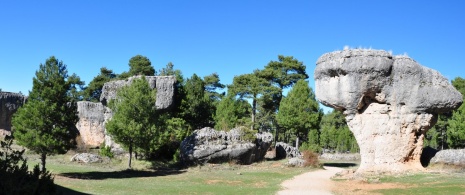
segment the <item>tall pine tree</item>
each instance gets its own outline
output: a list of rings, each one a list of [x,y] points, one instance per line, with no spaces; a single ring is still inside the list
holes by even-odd
[[[40,155],[42,167],[42,171],[46,171],[46,155],[63,154],[68,150],[75,146],[75,139],[77,132],[75,125],[78,120],[77,110],[77,106],[70,94],[71,82],[67,82],[68,74],[65,64],[52,56],[46,60],[45,64],[40,64],[39,70],[35,72],[36,77],[33,78],[33,88],[29,95],[28,100],[24,106],[18,109],[12,120],[14,130],[13,135],[19,144],[26,147]]]

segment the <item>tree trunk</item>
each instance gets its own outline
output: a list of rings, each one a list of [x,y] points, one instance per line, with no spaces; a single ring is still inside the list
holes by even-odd
[[[256,97],[254,96],[252,104],[252,121],[251,130],[254,130],[255,121],[256,109]]]
[[[133,167],[131,167],[132,153],[132,141],[129,145],[129,155],[128,164],[128,168],[130,169]]]
[[[46,154],[44,153],[42,153],[41,156],[40,160],[41,158],[42,169],[41,167],[42,172],[45,172],[46,170]]]
[[[299,137],[297,137],[296,140],[296,146],[295,146],[298,150],[299,146]]]

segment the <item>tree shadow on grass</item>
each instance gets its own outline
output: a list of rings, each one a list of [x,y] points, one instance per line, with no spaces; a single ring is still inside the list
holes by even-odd
[[[355,163],[323,163],[323,166],[334,167],[345,168],[357,166],[357,164]]]
[[[91,195],[86,193],[76,191],[59,185],[56,185],[56,190],[57,194],[70,195]]]
[[[89,180],[93,180],[116,179],[134,178],[145,177],[156,177],[163,176],[180,174],[185,172],[185,170],[165,169],[161,170],[157,170],[155,171],[149,170],[128,170],[108,172],[77,172],[63,173],[59,174],[60,176],[77,179]]]

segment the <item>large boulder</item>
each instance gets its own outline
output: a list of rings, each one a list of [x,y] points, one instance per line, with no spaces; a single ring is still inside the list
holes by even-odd
[[[173,99],[175,91],[175,87],[176,79],[174,76],[145,76],[145,77],[149,84],[151,88],[157,90],[156,105],[157,109],[166,109],[170,107],[173,103]],[[122,87],[132,83],[133,80],[141,78],[143,76],[134,76],[128,78],[124,80],[120,80],[112,81],[105,83],[102,89],[102,93],[100,97],[102,104],[106,106],[109,102],[111,100],[116,98],[117,90]]]
[[[302,155],[298,148],[292,146],[286,143],[282,142],[278,142],[275,144],[276,154],[276,158],[278,159],[291,158],[302,157]]]
[[[141,76],[134,76],[127,79],[107,82],[102,89],[102,94],[100,98],[101,102],[93,103],[95,102],[82,101],[78,102],[79,121],[77,122],[76,126],[80,133],[81,140],[86,147],[99,147],[103,142],[107,146],[111,147],[113,152],[117,152],[118,153],[123,151],[120,145],[116,143],[106,131],[105,126],[107,121],[111,119],[113,113],[111,109],[107,107],[109,101],[116,98],[116,94],[118,89],[129,84],[131,84],[134,79],[143,77]],[[174,99],[176,80],[174,76],[145,76],[145,77],[152,89],[157,89],[156,106],[157,109],[168,109],[173,105]]]
[[[448,150],[444,150],[438,151],[430,161],[429,164],[431,165],[438,164],[453,165],[458,166],[465,167],[465,149],[450,149]]]
[[[188,136],[181,144],[180,152],[182,161],[186,164],[202,164],[207,162],[214,163],[218,163],[234,161],[240,164],[251,164],[251,163],[263,160],[266,153],[272,142],[272,134],[268,133],[261,133],[255,134],[255,138],[252,140],[243,139],[248,136],[246,136],[244,131],[239,128],[232,129],[228,132],[222,131],[218,131],[212,128],[207,127],[202,129],[194,131],[192,135]]]
[[[104,142],[105,138],[105,119],[104,115],[105,111],[109,109],[104,106],[99,102],[98,103],[83,101],[77,102],[79,120],[76,125],[77,129],[79,130],[80,136],[82,142],[85,146],[93,148],[98,147]]]
[[[0,92],[0,137],[4,137],[6,135],[10,135],[11,133],[11,129],[12,125],[11,122],[13,114],[16,112],[18,108],[24,104],[27,98],[27,97],[23,95],[18,93],[4,92]]]
[[[450,111],[460,106],[462,102],[462,95],[439,72],[422,66],[407,56],[393,56],[388,52],[380,50],[352,49],[342,50],[325,54],[318,59],[315,71],[315,87],[317,99],[324,105],[343,111],[349,127],[353,133],[360,147],[361,163],[357,173],[372,172],[396,172],[410,170],[419,170],[423,169],[420,162],[420,157],[422,152],[424,135],[436,122],[438,113]]]

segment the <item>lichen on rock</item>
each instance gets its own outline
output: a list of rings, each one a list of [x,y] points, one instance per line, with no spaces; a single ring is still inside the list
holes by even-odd
[[[410,170],[419,170],[423,169],[420,162],[420,157],[422,152],[424,135],[436,122],[437,114],[455,109],[462,104],[462,95],[437,71],[422,66],[407,56],[393,56],[388,52],[381,50],[355,49],[342,50],[325,54],[318,59],[315,71],[315,89],[317,99],[324,105],[343,111],[350,129],[353,133],[360,147],[361,164],[356,173],[371,172],[400,172]]]

